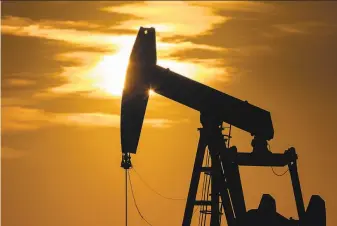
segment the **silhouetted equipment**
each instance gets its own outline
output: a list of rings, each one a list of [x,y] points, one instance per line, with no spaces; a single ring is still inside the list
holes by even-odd
[[[182,225],[190,226],[194,207],[198,205],[203,207],[200,214],[210,214],[210,225],[215,226],[220,225],[220,215],[225,214],[228,226],[279,226],[326,226],[325,201],[318,196],[312,196],[309,207],[305,210],[297,168],[297,156],[294,148],[290,148],[283,154],[274,154],[269,151],[267,141],[273,138],[274,132],[270,112],[216,90],[157,65],[155,28],[142,28],[141,26],[131,53],[123,94],[121,109],[121,133],[122,155],[122,167],[128,170],[131,166],[131,155],[136,153],[149,96],[150,89],[159,94],[201,112],[200,120],[203,128],[199,128],[200,136]],[[242,188],[239,170],[239,166],[273,166],[277,167],[288,166],[298,213],[298,220],[288,219],[277,213],[275,200],[269,195],[264,195],[258,208],[247,211]],[[253,148],[252,153],[239,153],[235,146],[229,147],[228,136],[222,135],[224,122],[248,132],[254,137],[251,144]],[[202,200],[195,200],[201,174],[209,175],[211,183],[211,201],[207,197]],[[203,166],[205,153],[210,156],[210,166]]]

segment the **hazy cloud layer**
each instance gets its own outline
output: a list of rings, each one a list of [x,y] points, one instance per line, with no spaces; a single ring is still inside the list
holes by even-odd
[[[119,128],[120,124],[120,115],[116,114],[110,114],[97,112],[85,113],[56,113],[46,112],[42,110],[30,108],[26,108],[17,106],[2,106],[2,118],[5,119],[2,123],[2,132],[13,132],[35,130],[45,127],[59,125],[73,126],[106,127],[112,127]],[[166,128],[172,126],[175,122],[171,120],[166,119],[152,118],[148,118],[144,120],[144,125],[156,128]]]
[[[108,7],[102,8],[103,11],[114,12],[119,12],[133,15],[141,18],[134,20],[125,21],[118,25],[117,28],[130,28],[137,31],[140,26],[149,27],[156,27],[161,36],[193,36],[202,34],[211,30],[215,25],[223,23],[229,19],[225,17],[215,14],[212,8],[208,6],[193,5],[189,2],[180,1],[172,2],[162,2],[149,1],[145,2],[139,2],[135,4],[128,4],[117,7]],[[199,26],[190,26],[195,23]],[[179,12],[189,12],[187,13],[177,13]]]
[[[15,149],[7,147],[1,147],[1,159],[15,159],[23,157],[27,154],[25,151]]]
[[[89,96],[106,98],[112,95],[120,95],[123,79],[120,74],[125,72],[126,64],[135,36],[127,33],[128,28],[135,32],[139,26],[156,26],[158,33],[157,43],[159,60],[158,64],[179,72],[184,75],[205,82],[213,80],[224,81],[229,81],[234,67],[220,59],[239,51],[232,49],[201,43],[197,43],[186,40],[182,41],[162,41],[169,37],[191,37],[208,34],[217,26],[229,21],[232,17],[219,14],[219,10],[224,10],[238,12],[266,12],[271,5],[261,3],[235,2],[222,3],[218,2],[207,3],[197,2],[149,2],[141,3],[123,2],[110,3],[91,3],[83,5],[79,8],[77,3],[33,3],[29,4],[23,3],[17,6],[13,3],[8,3],[4,5],[5,12],[2,18],[2,33],[10,35],[37,38],[47,40],[43,42],[55,41],[49,48],[59,42],[66,46],[72,44],[72,49],[77,46],[78,50],[65,52],[62,48],[56,50],[54,54],[48,54],[49,60],[59,67],[57,72],[49,67],[50,73],[43,75],[54,79],[53,84],[35,93],[34,97],[51,96],[48,92],[58,93],[81,92],[88,92]],[[41,82],[34,79],[25,82],[20,78],[11,78],[5,82],[8,88],[4,95],[8,95],[17,87],[24,84],[36,89]],[[193,51],[199,51],[202,56],[202,59],[196,54],[182,60],[180,56]],[[74,15],[64,12],[76,5],[77,10]],[[171,16],[178,11],[184,11],[189,12],[176,17]],[[4,71],[5,77],[12,77],[13,72]],[[54,14],[52,10],[61,9],[60,13],[64,16]],[[101,67],[119,68],[116,70],[107,71]],[[100,16],[92,14],[91,10],[96,10]],[[30,14],[28,10],[34,10],[39,13]],[[217,10],[213,9],[214,4],[218,5]],[[161,9],[165,9],[165,13],[159,13]],[[189,26],[193,23],[199,26]],[[111,20],[104,19],[111,16]],[[89,51],[82,51],[86,47]],[[11,76],[6,76],[8,72]],[[50,13],[48,17],[46,12]]]
[[[21,36],[34,37],[64,42],[77,45],[81,47],[93,48],[109,52],[108,56],[104,56],[99,52],[71,52],[59,54],[56,59],[60,61],[80,64],[76,66],[64,66],[60,75],[63,79],[68,80],[68,83],[51,89],[52,91],[65,93],[69,92],[90,91],[103,97],[104,92],[97,91],[102,89],[116,95],[120,95],[123,82],[122,78],[125,73],[127,61],[135,36],[110,33],[103,33],[91,31],[80,30],[76,29],[85,25],[89,27],[97,27],[98,25],[84,22],[68,21],[53,21],[49,20],[35,21],[25,18],[8,16],[3,19],[2,31],[6,34]],[[208,68],[211,59],[205,61],[179,62],[175,62],[175,58],[169,57],[182,49],[186,51],[191,50],[196,50],[218,52],[216,51],[229,52],[221,47],[214,47],[210,45],[200,44],[195,44],[189,41],[179,42],[161,42],[160,35],[157,39],[158,43],[158,47],[159,65],[166,66],[173,70],[180,70],[183,75],[205,81],[205,78],[209,79],[220,76],[228,77],[228,73],[223,65],[214,62],[212,64],[218,72],[216,73]],[[118,79],[117,83],[112,81],[113,77]],[[106,67],[110,67],[111,71],[106,71]],[[106,78],[110,76],[114,76],[111,78]],[[204,74],[208,74],[207,78]]]
[[[5,35],[4,41],[8,47],[3,50],[11,59],[4,63],[3,82],[3,94],[6,98],[6,102],[19,103],[19,96],[31,103],[39,103],[46,107],[46,100],[56,101],[66,95],[73,93],[79,93],[78,97],[88,101],[100,98],[108,98],[119,97],[122,89],[127,62],[130,51],[135,38],[135,33],[139,26],[155,26],[158,32],[157,43],[159,60],[158,64],[204,83],[226,82],[236,79],[245,69],[238,69],[239,65],[248,58],[272,56],[277,49],[272,39],[289,35],[307,35],[316,33],[331,26],[324,21],[318,21],[314,18],[292,22],[278,20],[270,22],[262,19],[269,17],[274,18],[275,11],[286,19],[287,4],[277,4],[253,2],[149,2],[99,4],[93,3],[80,7],[77,15],[59,17],[51,12],[49,18],[41,6],[47,11],[57,8],[75,7],[76,3],[63,3],[23,4],[14,10],[14,5],[6,3],[3,9],[7,9],[2,18],[2,31]],[[22,42],[22,46],[29,44],[32,48],[24,53],[23,57],[37,59],[35,63],[25,63],[24,59],[17,61],[13,60],[9,51],[14,50],[18,42]],[[107,20],[103,22],[98,15],[84,16],[93,9],[104,18],[109,16],[116,21]],[[21,10],[24,7],[37,10],[40,17]],[[189,13],[172,16],[176,11]],[[222,39],[214,39],[213,33],[217,34]],[[38,112],[29,111],[29,116]],[[36,105],[33,109],[44,109]],[[127,30],[132,30],[134,34],[130,35]],[[17,42],[13,43],[13,37],[17,38]],[[12,43],[6,43],[10,37]],[[62,112],[66,112],[68,108],[63,108]],[[23,124],[24,128],[32,126]],[[165,9],[165,13],[161,13],[161,9]]]
[[[78,97],[86,101],[108,98],[119,97],[122,89],[128,57],[135,38],[135,33],[139,26],[156,26],[157,32],[158,64],[204,83],[215,82],[225,83],[233,79],[233,74],[240,75],[244,70],[238,70],[238,62],[248,57],[262,57],[273,54],[275,50],[270,40],[283,35],[306,35],[317,32],[327,26],[325,22],[301,21],[294,23],[283,23],[277,21],[266,24],[258,23],[258,19],[272,16],[274,12],[283,13],[283,8],[270,3],[248,2],[148,2],[105,4],[90,3],[92,9],[83,6],[79,10],[77,15],[62,17],[51,14],[49,18],[41,8],[42,4],[47,11],[59,7],[75,6],[75,3],[50,3],[24,5],[38,11],[41,17],[33,16],[19,9],[14,11],[13,4],[6,4],[3,9],[7,9],[2,18],[2,31],[5,35],[4,43],[11,37],[16,36],[21,43],[33,43],[31,50],[25,53],[26,59],[37,56],[41,59],[30,65],[21,60],[17,62],[11,59],[11,66],[5,63],[3,75],[4,94],[7,105],[10,101],[14,107],[18,107],[18,111],[27,111],[27,118],[20,118],[7,124],[11,128],[33,128],[50,121],[49,115],[46,119],[42,108],[37,105],[32,109],[20,108],[18,97],[42,106],[50,106],[46,100],[57,101],[65,95],[73,93],[79,93]],[[69,115],[69,119],[58,117],[59,120],[88,123],[93,117],[98,117],[96,112],[87,110],[83,115]],[[91,10],[96,10],[98,14],[102,14],[102,18],[109,16],[115,18],[115,22],[107,20],[103,22],[99,16],[83,16]],[[113,114],[103,113],[102,118],[113,125]],[[253,31],[267,42],[254,42]],[[13,49],[16,44],[8,43],[5,53]],[[213,32],[223,37],[214,41]],[[13,62],[20,63],[15,67],[23,70],[13,70]],[[64,106],[60,112],[65,115],[68,109]],[[187,13],[173,16],[178,11]],[[239,23],[246,23],[243,31],[242,27]],[[32,116],[40,119],[36,121],[32,120]],[[222,34],[224,28],[229,33]],[[134,34],[130,34],[127,30],[132,30]],[[20,123],[25,120],[31,123]],[[253,25],[247,27],[247,22]],[[9,112],[15,110],[10,107]],[[33,55],[36,50],[40,51]]]

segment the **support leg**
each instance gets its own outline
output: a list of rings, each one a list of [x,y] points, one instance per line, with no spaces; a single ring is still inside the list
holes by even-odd
[[[288,164],[289,170],[291,177],[296,204],[298,213],[299,220],[303,219],[303,218],[305,214],[305,208],[302,193],[299,178],[297,168],[297,161],[295,160]],[[287,151],[291,153],[289,154],[296,155],[296,152],[294,148],[291,148]]]
[[[212,161],[212,169],[211,188],[211,199],[212,203],[211,208],[211,226],[218,226],[220,225],[219,216],[219,190],[220,192],[219,185],[219,172],[220,168],[218,168],[218,164],[216,163],[217,159],[216,155],[214,159],[213,155],[211,159]]]
[[[235,224],[235,218],[233,210],[229,192],[228,190],[227,183],[223,174],[222,173],[220,159],[217,153],[215,148],[214,150],[214,146],[210,145],[209,148],[212,160],[212,167],[216,168],[214,169],[212,177],[214,177],[216,182],[217,187],[217,191],[221,198],[221,202],[223,207],[227,222],[227,226],[234,226]],[[216,219],[219,221],[219,218]]]
[[[238,218],[242,217],[246,212],[245,199],[244,201],[243,191],[240,174],[238,165],[234,162],[233,161],[233,156],[237,156],[237,151],[235,147],[232,147],[225,152],[221,152],[220,155],[221,162],[224,169],[224,173],[227,180],[228,188],[230,192],[230,196],[232,201],[233,208],[235,213],[235,217]]]
[[[237,218],[242,216],[246,211],[245,203],[243,193],[239,171],[238,166],[234,161],[237,152],[234,148],[228,149],[225,144],[221,132],[216,130],[210,130],[209,143],[209,149],[211,154],[212,160],[212,164],[214,163],[215,170],[214,174],[217,175],[218,190],[221,195],[222,203],[226,216],[227,221],[227,225],[231,226],[234,225]]]
[[[201,170],[202,165],[205,153],[205,151],[207,144],[205,139],[203,135],[203,129],[200,129],[200,135],[198,147],[193,169],[191,182],[187,199],[185,211],[182,225],[185,226],[190,226],[192,218],[194,205],[196,198],[197,191],[200,178]]]

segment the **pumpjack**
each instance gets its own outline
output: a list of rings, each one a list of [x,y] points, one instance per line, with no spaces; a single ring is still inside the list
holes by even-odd
[[[202,127],[198,129],[200,134],[199,141],[182,223],[183,226],[190,226],[192,218],[194,207],[199,206],[207,207],[204,211],[210,215],[210,226],[220,226],[221,214],[225,215],[227,226],[326,226],[326,215],[325,202],[319,195],[313,195],[310,200],[307,209],[304,204],[297,167],[297,156],[295,148],[291,147],[282,154],[278,153],[272,153],[268,148],[268,141],[274,138],[274,131],[270,112],[243,101],[157,65],[156,42],[155,28],[140,27],[130,56],[123,93],[121,107],[121,136],[122,158],[121,167],[128,169],[132,167],[131,160],[131,154],[136,154],[149,96],[149,89],[163,96],[200,112],[200,120]],[[259,166],[263,167],[278,166],[287,166],[291,178],[294,196],[296,203],[298,219],[286,218],[277,212],[274,198],[268,194],[264,194],[257,209],[247,210],[243,192],[239,170],[239,166]],[[230,125],[250,133],[253,137],[251,144],[252,152],[238,152],[235,146],[230,147],[222,131],[224,122]],[[211,188],[210,200],[196,200],[196,196],[200,179],[201,173],[210,174]],[[210,159],[210,166],[203,166],[206,150],[207,148]]]

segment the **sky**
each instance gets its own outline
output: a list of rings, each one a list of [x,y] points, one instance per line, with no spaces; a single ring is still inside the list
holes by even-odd
[[[328,226],[337,224],[336,180],[337,140],[335,136],[337,108],[337,13],[337,2],[271,2],[219,2],[178,2],[163,1],[137,2],[64,1],[42,2],[6,1],[1,3],[1,215],[3,226],[116,225],[124,225],[125,191],[124,171],[120,166],[121,155],[120,138],[120,101],[129,54],[140,26],[156,28],[158,64],[171,70],[253,104],[271,112],[275,133],[274,139],[269,142],[273,153],[282,153],[290,147],[295,147],[299,157],[298,167],[305,205],[313,194],[321,195],[326,201]],[[185,200],[166,200],[154,193],[143,181],[165,196],[182,199],[187,196],[198,141],[199,113],[153,92],[150,97],[137,154],[131,157],[139,178],[134,171],[130,171],[136,202],[143,216],[153,225],[181,225],[185,205]],[[262,194],[269,193],[276,199],[278,212],[288,217],[298,218],[289,175],[276,177],[270,168],[241,167],[240,170],[247,208],[257,208]],[[251,152],[251,135],[234,127],[231,142],[241,152]],[[129,190],[129,225],[146,225],[137,212]],[[197,225],[198,217],[198,213],[193,219],[193,225]],[[285,168],[276,168],[275,172],[282,173]]]

